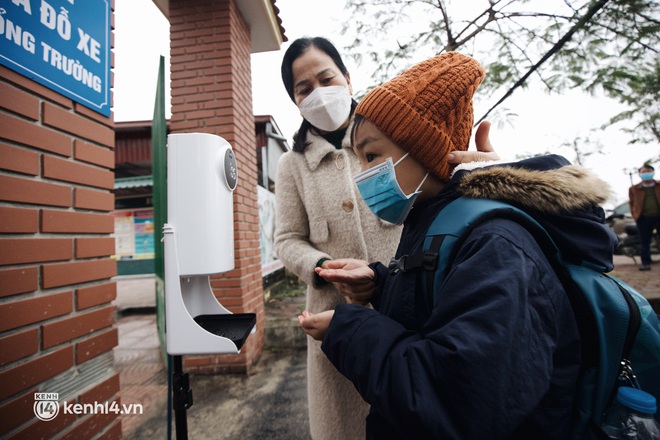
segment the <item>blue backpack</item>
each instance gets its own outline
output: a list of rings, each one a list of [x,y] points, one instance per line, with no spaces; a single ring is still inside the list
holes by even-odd
[[[660,403],[660,320],[646,299],[626,283],[603,272],[605,268],[565,263],[557,247],[545,229],[527,213],[509,204],[489,199],[475,199],[462,197],[452,202],[442,210],[427,232],[422,256],[400,258],[389,264],[405,271],[418,266],[425,270],[424,286],[426,292],[433,292],[433,303],[437,302],[438,291],[433,286],[441,286],[459,248],[472,229],[484,221],[494,217],[512,219],[530,231],[552,264],[570,297],[582,339],[582,365],[576,401],[574,439],[592,439],[607,438],[600,428],[603,413],[613,401],[618,387],[624,385],[640,388],[652,394]]]

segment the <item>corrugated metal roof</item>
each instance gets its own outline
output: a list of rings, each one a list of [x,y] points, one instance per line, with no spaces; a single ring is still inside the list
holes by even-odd
[[[115,164],[129,163],[151,162],[151,121],[142,121],[130,123],[117,123],[115,129]]]
[[[141,176],[118,178],[115,179],[115,189],[122,189],[144,187],[148,187],[153,186],[153,180],[152,175],[144,175],[146,176]]]

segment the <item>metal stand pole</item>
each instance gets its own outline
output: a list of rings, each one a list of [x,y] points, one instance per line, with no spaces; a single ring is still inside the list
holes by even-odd
[[[189,387],[189,378],[187,373],[183,373],[182,360],[182,355],[172,356],[173,362],[173,369],[172,378],[173,386],[172,390],[173,406],[175,414],[176,436],[176,440],[188,440],[187,419],[186,410],[191,407],[193,403],[192,391]]]
[[[167,398],[167,440],[172,440],[172,428],[173,406],[173,397],[172,399],[173,391],[172,383],[173,373],[173,363],[171,355],[167,355],[167,375],[168,379]]]

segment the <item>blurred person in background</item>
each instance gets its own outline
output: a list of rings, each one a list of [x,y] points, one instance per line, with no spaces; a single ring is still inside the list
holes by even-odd
[[[660,181],[654,180],[654,167],[649,164],[645,164],[638,170],[641,182],[630,187],[629,192],[629,200],[630,212],[636,223],[641,245],[641,257],[642,263],[638,270],[643,271],[650,270],[652,261],[651,256],[651,239],[655,228],[656,234],[660,234]]]

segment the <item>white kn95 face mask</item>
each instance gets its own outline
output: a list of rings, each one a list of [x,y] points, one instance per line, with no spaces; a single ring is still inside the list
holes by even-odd
[[[343,86],[316,87],[298,106],[302,117],[318,129],[329,132],[337,130],[340,126],[346,122],[350,114],[351,104],[351,96],[348,88]]]

